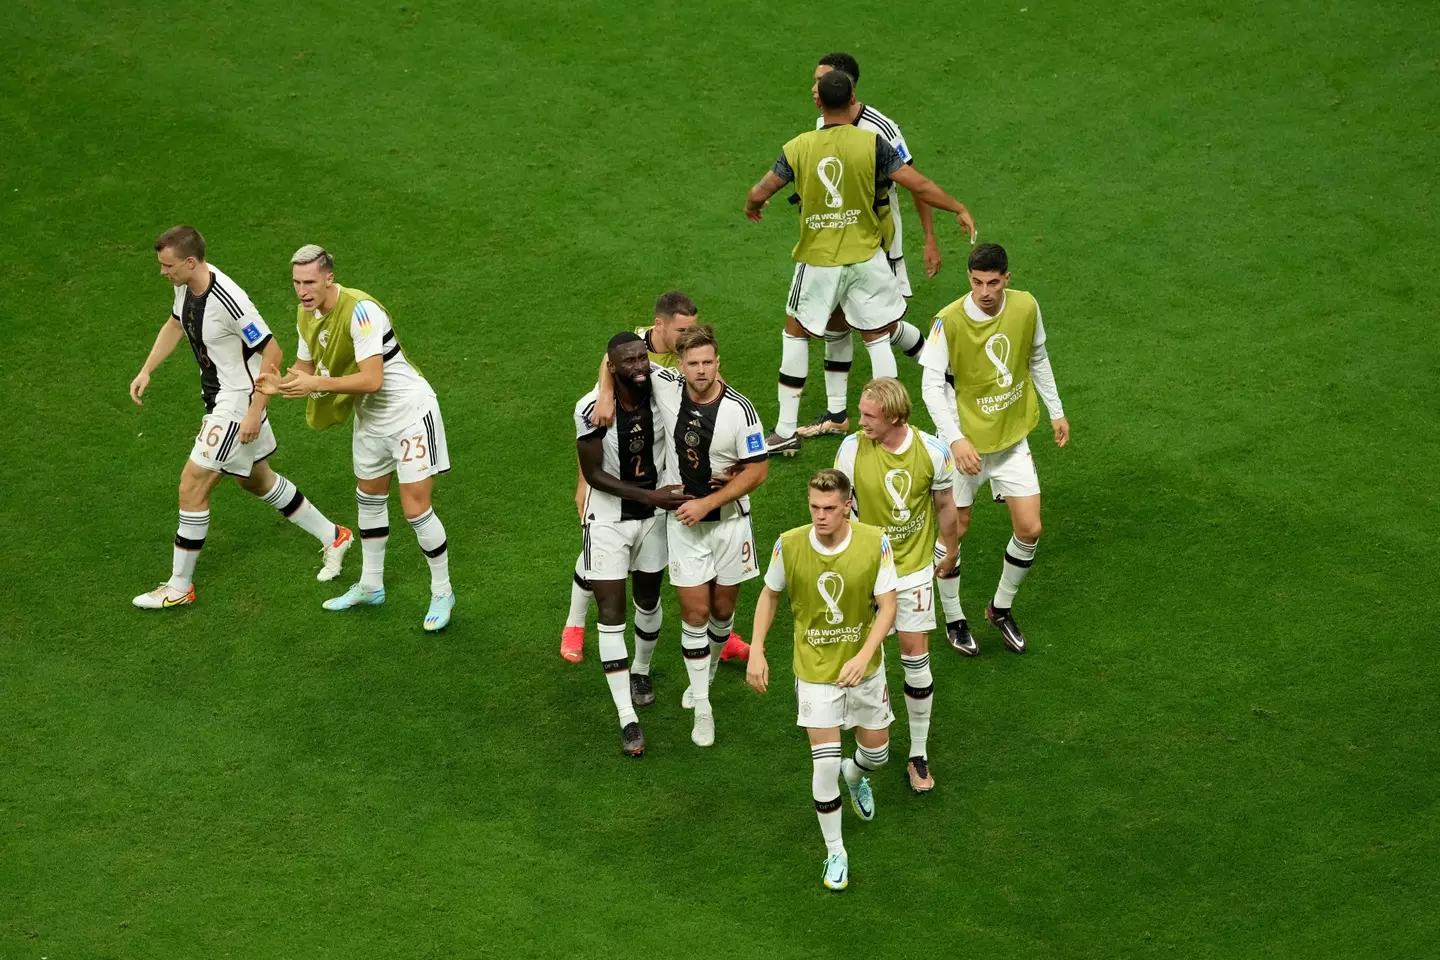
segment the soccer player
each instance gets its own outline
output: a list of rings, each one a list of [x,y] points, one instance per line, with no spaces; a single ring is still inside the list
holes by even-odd
[[[608,686],[619,716],[623,753],[633,757],[643,756],[646,741],[634,707],[654,701],[647,673],[642,691],[635,685],[640,676],[631,674],[625,642],[627,576],[634,586],[636,659],[644,651],[647,667],[661,627],[660,586],[667,559],[664,511],[683,505],[690,498],[677,488],[657,486],[667,463],[667,447],[660,409],[651,383],[651,365],[645,340],[636,333],[621,333],[612,338],[607,348],[607,363],[617,403],[612,427],[597,426],[592,419],[599,388],[597,384],[575,406],[577,457],[588,488],[583,510],[584,576],[592,585],[598,608],[599,651]]]
[[[988,479],[995,496],[1003,497],[1011,516],[1013,534],[1006,549],[1000,582],[985,614],[1011,650],[1023,654],[1026,640],[1012,614],[1013,598],[1033,563],[1041,531],[1040,487],[1026,437],[1038,422],[1037,392],[1047,408],[1057,447],[1066,447],[1070,433],[1046,347],[1046,336],[1037,302],[1031,294],[1007,288],[1011,278],[1006,250],[996,243],[978,245],[968,257],[970,293],[939,311],[919,360],[925,369],[921,392],[942,440],[948,444],[959,471],[956,487],[961,539],[968,529],[972,504],[978,488]],[[959,600],[959,559],[950,576],[941,575],[940,586],[951,645],[971,656],[979,652]]]
[[[966,208],[904,161],[885,139],[848,122],[854,82],[843,70],[832,70],[820,77],[815,86],[823,111],[823,126],[788,141],[773,167],[748,193],[745,216],[758,223],[770,197],[792,180],[800,198],[800,238],[791,254],[796,263],[787,308],[778,393],[780,411],[776,429],[766,440],[769,453],[793,457],[801,443],[796,433],[800,398],[808,368],[808,338],[823,336],[833,311],[842,306],[848,324],[861,332],[876,376],[893,376],[897,371],[889,340],[894,324],[907,310],[900,286],[886,259],[879,205],[893,179],[930,204],[953,213],[970,236],[975,226]]]
[[[398,479],[402,508],[427,559],[431,574],[431,600],[422,624],[426,631],[439,631],[449,624],[456,598],[449,577],[447,532],[431,505],[433,478],[450,470],[443,418],[433,389],[404,351],[387,310],[368,293],[336,284],[333,257],[319,245],[302,246],[292,257],[292,283],[297,296],[298,359],[283,379],[270,370],[261,376],[261,387],[293,399],[307,398],[307,421],[316,431],[344,423],[354,413],[352,454],[362,552],[362,575],[343,595],[324,602],[324,609],[335,611],[385,602],[383,571],[388,534],[388,499],[392,475]]]
[[[825,334],[824,372],[827,400],[826,411],[797,429],[798,436],[805,439],[828,434],[844,435],[850,432],[847,397],[849,373],[853,360],[853,336],[841,310],[832,315]],[[903,224],[898,202],[898,190],[892,183],[885,197],[876,199],[883,207],[881,218],[882,232],[894,232],[885,245],[888,263],[898,279],[903,296],[908,300],[912,294],[903,252]],[[850,124],[866,130],[871,130],[891,144],[906,165],[913,165],[912,155],[898,124],[872,105],[859,102],[852,97],[848,115]],[[924,236],[923,257],[927,276],[934,277],[940,270],[942,258],[933,226],[932,208],[918,195],[911,194]],[[912,358],[918,358],[925,336],[915,325],[902,318],[896,325],[891,337],[892,346]],[[852,55],[843,52],[828,54],[820,58],[815,70],[815,82],[834,68],[850,75],[858,91],[861,67]],[[821,107],[816,88],[811,88],[816,107]],[[824,116],[817,118],[817,128],[825,123]]]
[[[792,663],[796,679],[799,726],[806,728],[813,758],[812,794],[827,852],[821,880],[829,890],[843,890],[848,884],[848,857],[843,844],[838,781],[843,774],[855,812],[866,822],[874,818],[875,804],[868,777],[888,761],[888,728],[893,719],[885,677],[882,644],[896,617],[896,575],[890,544],[882,529],[852,521],[851,484],[842,472],[826,468],[809,479],[809,508],[812,524],[787,531],[776,542],[755,611],[747,680],[759,693],[765,693],[770,680],[764,645],[783,591],[788,589],[794,630]],[[842,762],[841,731],[855,728],[856,753]]]
[[[910,425],[911,400],[904,386],[893,377],[871,380],[862,391],[859,403],[861,430],[842,441],[834,466],[852,482],[855,517],[860,521],[884,530],[894,551],[897,605],[896,622],[904,679],[910,746],[906,771],[912,791],[924,794],[935,787],[928,765],[927,745],[934,691],[928,646],[929,632],[935,628],[934,597],[934,553],[940,553],[940,573],[947,574],[959,557],[959,520],[952,493],[954,470],[949,451],[938,439]]]
[[[210,525],[209,497],[225,474],[234,476],[239,486],[279,510],[289,520],[318,539],[322,545],[323,565],[316,578],[325,582],[337,576],[353,539],[350,530],[333,524],[284,477],[274,472],[265,460],[276,450],[276,441],[266,413],[269,397],[255,390],[254,381],[263,368],[277,368],[283,353],[248,295],[222,271],[207,262],[205,239],[195,227],[181,224],[163,233],[154,244],[162,275],[175,286],[174,307],[128,392],[139,406],[154,370],[172,353],[182,337],[187,338],[200,370],[201,395],[207,412],[181,475],[179,490],[179,524],[174,543],[171,578],[156,589],[133,598],[136,608],[163,609],[195,601],[194,571]]]
[[[763,428],[751,402],[720,378],[718,343],[710,326],[694,326],[680,336],[676,346],[681,359],[679,371],[656,369],[654,389],[664,417],[666,435],[670,442],[667,483],[679,483],[692,499],[677,508],[667,522],[669,574],[681,604],[682,647],[690,682],[681,704],[694,710],[692,741],[703,748],[714,743],[714,717],[709,698],[710,680],[731,632],[740,584],[759,575],[750,516],[749,494],[766,480],[768,467]],[[712,481],[728,477],[718,490]]]

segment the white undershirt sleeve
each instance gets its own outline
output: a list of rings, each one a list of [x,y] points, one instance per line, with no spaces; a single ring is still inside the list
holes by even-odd
[[[1032,344],[1030,361],[1031,375],[1037,392],[1043,400],[1051,420],[1063,418],[1064,414],[1052,366],[1045,346],[1046,336],[1037,304],[1036,330]]]
[[[957,410],[948,393],[944,370],[926,365],[923,370],[922,381],[922,396],[936,428],[936,435],[947,447],[955,441],[963,437],[959,423]]]
[[[310,352],[308,344],[301,331],[297,322],[297,361],[312,361],[313,358]]]
[[[772,553],[771,560],[764,578],[765,585],[777,593],[784,592],[787,583],[782,555],[781,540],[777,538]]]

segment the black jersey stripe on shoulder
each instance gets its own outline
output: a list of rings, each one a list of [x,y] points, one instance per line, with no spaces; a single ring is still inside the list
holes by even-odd
[[[722,396],[727,397],[737,402],[744,412],[747,425],[753,425],[759,421],[758,413],[749,400],[726,383]]]
[[[212,288],[216,295],[218,301],[222,304],[234,320],[240,320],[245,313],[232,293],[225,289],[220,277],[215,276],[212,283]]]
[[[898,130],[894,124],[886,118],[868,106],[862,108],[860,117],[869,120],[883,131],[887,137],[894,137],[898,135]]]

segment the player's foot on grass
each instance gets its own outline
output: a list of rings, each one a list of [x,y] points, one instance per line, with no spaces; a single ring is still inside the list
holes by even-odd
[[[1023,634],[1014,619],[1009,608],[1001,610],[996,608],[991,604],[987,604],[986,611],[986,617],[999,631],[1005,644],[1013,651],[1017,653],[1024,653],[1026,648],[1026,642]]]
[[[979,651],[978,644],[965,619],[948,624],[946,628],[947,639],[951,647],[961,654],[972,657],[978,655]]]
[[[732,660],[737,660],[747,663],[750,651],[750,645],[744,641],[738,633],[732,632],[721,650],[720,657],[721,662]]]
[[[652,679],[649,675],[632,673],[630,679],[632,702],[637,706],[649,706],[655,702],[655,696]]]
[[[340,574],[344,557],[354,542],[352,531],[348,528],[337,525],[337,537],[331,544],[322,547],[323,562],[322,569],[316,574],[316,579],[323,582],[331,581]]]
[[[132,602],[135,607],[142,609],[161,609],[189,604],[195,601],[195,592],[193,584],[186,590],[182,591],[172,587],[167,583],[163,583],[153,590],[135,597]]]
[[[455,594],[451,591],[443,594],[432,594],[432,598],[423,623],[424,630],[428,632],[436,632],[444,629],[450,621],[452,611],[456,602]]]
[[[869,779],[862,777],[857,784],[851,785],[847,779],[846,783],[850,796],[852,808],[861,819],[867,821],[873,820],[875,813],[873,793],[869,783]]]
[[[696,709],[692,729],[692,742],[701,747],[708,747],[714,745],[715,735],[713,712],[707,706],[706,709]]]
[[[912,792],[919,794],[928,792],[934,788],[935,784],[933,777],[929,773],[927,759],[922,757],[911,757],[908,761],[906,770]]]
[[[632,722],[622,727],[622,751],[627,756],[637,758],[643,756],[645,749],[645,741],[641,727],[638,722]]]
[[[809,439],[825,435],[847,435],[850,431],[850,423],[847,412],[842,412],[837,414],[827,412],[818,416],[808,424],[798,427],[796,434],[803,439]]]
[[[771,433],[766,440],[767,454],[772,457],[778,456],[793,457],[799,452],[801,444],[798,434],[785,439],[776,433]]]
[[[824,863],[822,881],[825,887],[832,891],[843,891],[848,885],[848,855],[844,853],[829,855]]]
[[[355,606],[370,605],[379,605],[385,603],[385,591],[383,585],[373,591],[363,587],[360,583],[355,583],[342,595],[326,601],[322,604],[324,609],[335,611],[345,610]]]
[[[584,628],[579,626],[568,626],[563,629],[560,647],[560,654],[564,660],[574,663],[580,663],[583,659]]]

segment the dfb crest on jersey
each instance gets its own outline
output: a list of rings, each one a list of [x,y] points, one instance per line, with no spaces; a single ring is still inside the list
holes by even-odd
[[[639,453],[644,449],[645,443],[643,437],[635,437],[630,441],[629,450],[632,453]]]
[[[699,434],[693,430],[686,432],[683,438],[687,446],[694,447],[698,447],[700,440]]]

